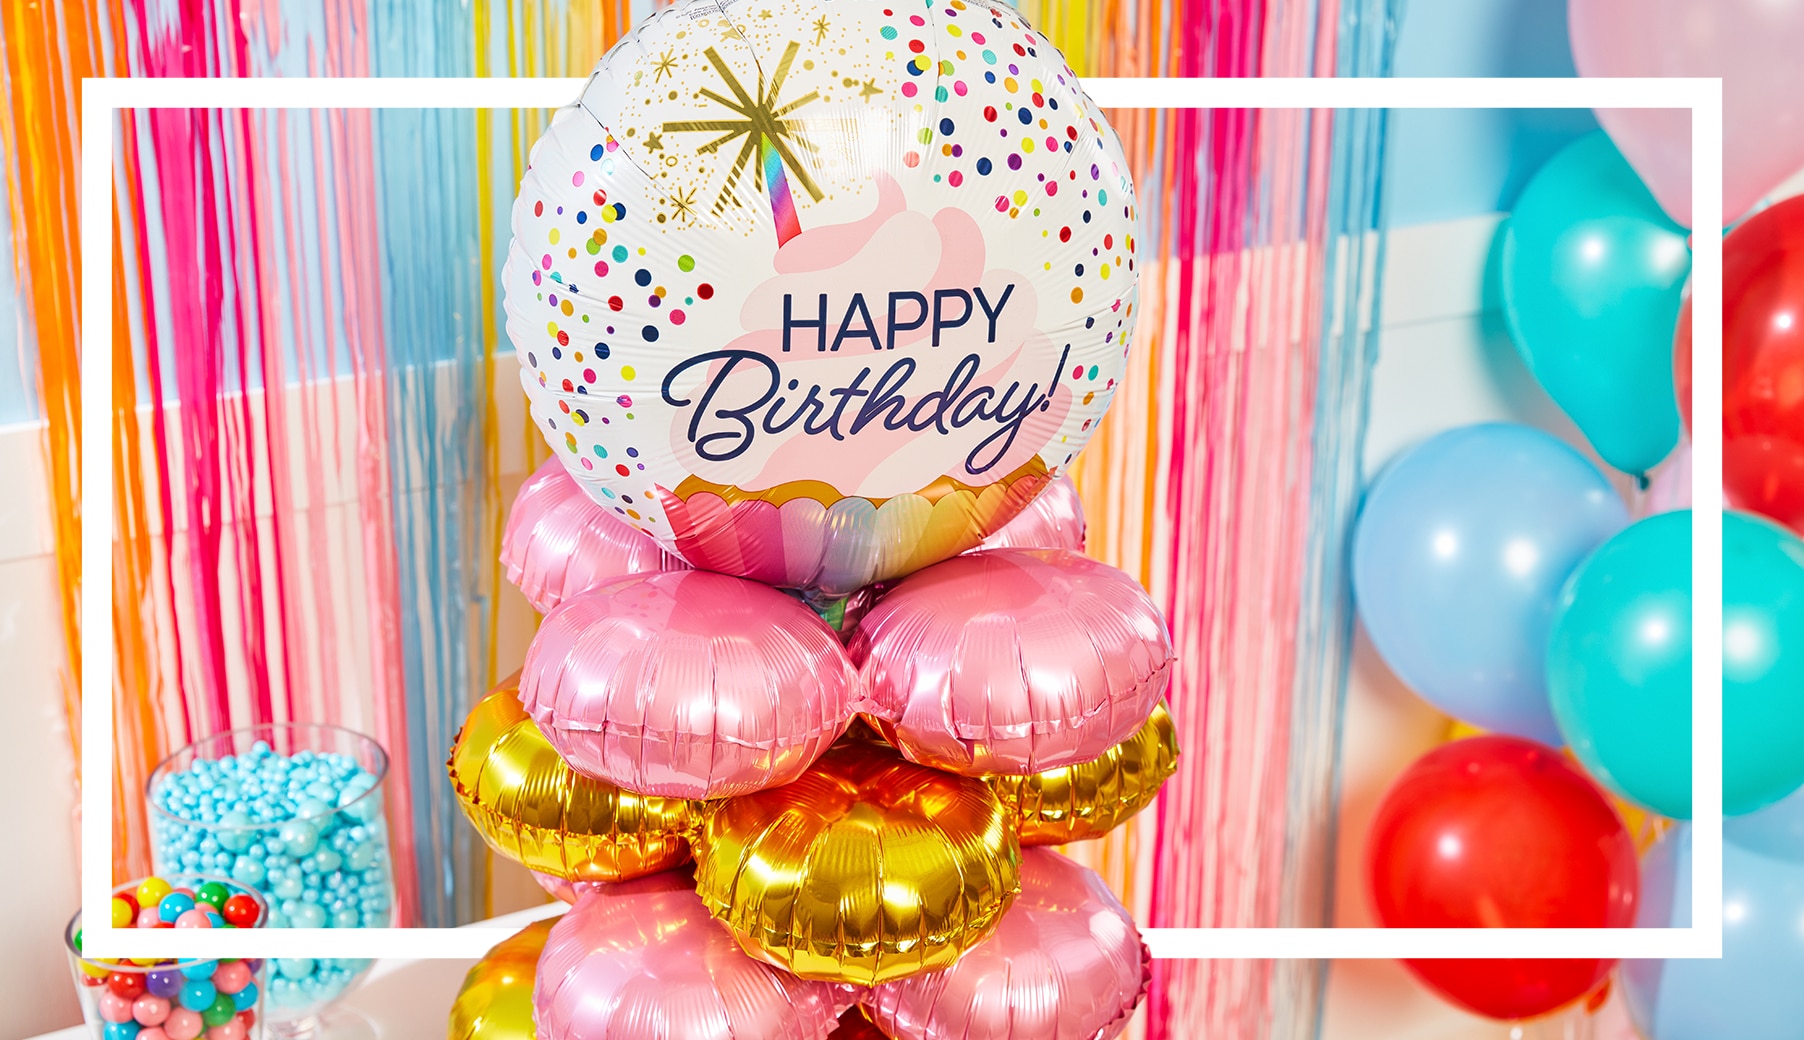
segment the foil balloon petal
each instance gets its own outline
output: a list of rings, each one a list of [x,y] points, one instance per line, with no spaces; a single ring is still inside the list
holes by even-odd
[[[534,1040],[533,991],[537,963],[555,921],[537,921],[498,944],[468,971],[450,1009],[447,1037],[451,1040]]]
[[[986,780],[1016,820],[1022,845],[1057,845],[1100,837],[1147,806],[1176,769],[1178,749],[1173,723],[1166,707],[1162,703],[1135,734],[1094,761],[1023,776],[993,775]]]
[[[552,927],[538,964],[534,1005],[541,1040],[824,1040],[853,999],[845,988],[797,978],[745,955],[678,874],[665,874],[619,886],[600,886],[588,892]]]
[[[683,799],[639,795],[571,770],[524,711],[517,697],[517,674],[478,703],[455,738],[447,769],[461,809],[493,849],[539,873],[578,882],[619,881],[667,869],[690,858],[684,835],[697,822],[697,804]]]
[[[1146,721],[1168,687],[1173,653],[1167,626],[1148,594],[1125,573],[1069,551],[1000,549],[968,554],[926,569],[898,583],[865,616],[848,648],[866,680],[864,710],[910,760],[967,775],[1029,774],[1094,760],[1134,734]]]
[[[841,742],[792,784],[713,804],[698,838],[697,889],[710,911],[726,923],[748,952],[804,978],[866,986],[948,966],[992,931],[1017,888],[1019,847],[1012,823],[996,796],[980,782],[911,764],[877,740],[854,737]]]
[[[858,678],[834,630],[800,602],[769,587],[719,574],[693,571],[626,577],[584,592],[549,614],[527,650],[520,699],[552,744],[577,771],[643,794],[683,798],[715,798],[747,793],[794,780],[841,734],[849,720]]]
[[[1120,141],[1057,50],[1011,7],[991,0],[906,9],[876,0],[773,0],[745,19],[725,13],[715,0],[683,0],[645,19],[601,60],[576,103],[558,112],[534,148],[513,209],[513,237],[502,278],[508,327],[534,423],[562,465],[599,505],[698,567],[837,597],[975,547],[1021,511],[1094,434],[1121,381],[1137,306],[1136,199]]]
[[[900,1040],[1106,1040],[1124,1031],[1149,982],[1150,961],[1134,922],[1098,875],[1049,849],[1023,849],[1021,861],[1021,891],[994,934],[945,971],[881,984],[865,1000],[866,1008],[884,1035]]]
[[[1069,476],[1062,474],[1055,479],[1014,518],[983,541],[979,548],[1026,548],[1061,549],[1082,553],[1085,544],[1086,522],[1081,498]]]
[[[546,614],[570,597],[613,578],[641,573],[689,569],[687,562],[663,550],[658,543],[589,498],[556,460],[548,460],[525,482],[516,497],[503,533],[501,559],[507,579],[521,590],[536,610]]]

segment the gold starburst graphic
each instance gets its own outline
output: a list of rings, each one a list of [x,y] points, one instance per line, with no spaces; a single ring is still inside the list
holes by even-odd
[[[817,90],[785,103],[780,100],[781,90],[800,45],[792,40],[787,47],[767,86],[761,72],[756,94],[749,93],[713,47],[704,52],[734,97],[730,98],[704,87],[700,95],[732,111],[738,118],[664,122],[663,133],[710,132],[722,135],[696,149],[699,154],[714,153],[726,145],[744,139],[713,208],[717,214],[734,201],[734,189],[749,164],[752,168],[756,187],[763,189],[763,170],[759,161],[761,145],[768,143],[786,168],[817,203],[824,195],[801,161],[797,151],[812,153],[814,147],[797,134],[803,122],[786,117],[803,106],[820,98]]]

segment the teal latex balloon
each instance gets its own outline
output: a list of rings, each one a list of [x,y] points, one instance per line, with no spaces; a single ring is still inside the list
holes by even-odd
[[[1570,580],[1560,599],[1548,652],[1548,687],[1556,721],[1574,752],[1595,777],[1623,797],[1671,818],[1690,818],[1691,514],[1688,510],[1656,515],[1629,527],[1598,550]],[[1723,795],[1726,815],[1752,814],[1804,786],[1804,588],[1804,543],[1781,527],[1746,513],[1725,513],[1723,523]]]
[[[1501,256],[1502,291],[1510,334],[1537,380],[1578,426],[1604,461],[1625,472],[1641,476],[1667,456],[1678,443],[1680,424],[1673,383],[1672,344],[1690,259],[1685,231],[1671,221],[1604,133],[1595,132],[1566,147],[1536,173],[1521,195],[1505,227]]]
[[[1668,817],[1690,818],[1691,564],[1690,510],[1658,514],[1631,525],[1605,543],[1570,577],[1557,604],[1547,656],[1547,686],[1556,721],[1569,746],[1591,774],[1617,794]]]

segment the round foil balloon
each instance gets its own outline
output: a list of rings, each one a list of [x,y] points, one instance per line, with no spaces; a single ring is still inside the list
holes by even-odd
[[[1019,849],[1012,821],[993,793],[980,782],[911,764],[879,741],[854,735],[839,743],[794,783],[714,804],[698,839],[697,888],[710,911],[727,923],[747,951],[805,978],[868,985],[948,967],[965,951],[989,935],[1017,889]]]
[[[619,886],[606,886],[584,893],[573,908],[553,926],[539,961],[534,1001],[540,1040],[823,1040],[834,1030],[840,1015],[853,1001],[844,988],[800,979],[744,955],[726,930],[713,920],[679,873],[668,873]]]
[[[1095,760],[1143,726],[1168,686],[1173,653],[1165,622],[1148,594],[1125,573],[1067,550],[1003,550],[976,552],[935,565],[897,584],[862,620],[849,647],[866,680],[866,711],[910,760],[967,775],[1029,774]]]
[[[1061,474],[1019,514],[1005,526],[984,540],[980,548],[1029,548],[1062,549],[1082,553],[1085,543],[1086,523],[1081,499],[1074,484],[1068,476]]]
[[[1009,520],[1083,447],[1112,399],[1123,370],[1137,297],[1135,192],[1118,139],[1057,50],[1008,6],[991,0],[908,6],[873,0],[773,0],[753,6],[686,0],[645,20],[602,59],[576,104],[559,112],[535,147],[513,211],[513,240],[503,277],[508,320],[534,422],[570,473],[599,504],[699,567],[837,596],[970,549]]]
[[[561,758],[520,705],[515,676],[478,703],[455,739],[447,770],[462,810],[492,848],[534,871],[575,882],[619,881],[663,870],[690,858],[684,834],[696,821],[697,805],[684,799],[642,796],[573,771]]]
[[[1147,806],[1176,768],[1178,749],[1173,723],[1166,707],[1161,703],[1138,732],[1094,761],[1024,776],[995,775],[987,778],[991,787],[1018,821],[1018,831],[1022,845],[1057,845],[1100,837]]]
[[[568,601],[548,616],[529,646],[521,679],[521,701],[550,741],[575,769],[639,794],[715,799],[792,781],[845,730],[859,680],[832,628],[800,602],[765,585],[700,570],[625,578],[594,588]]]
[[[898,1040],[1109,1040],[1124,1031],[1149,981],[1150,962],[1133,920],[1098,875],[1049,849],[1026,849],[1021,859],[1021,891],[994,934],[946,971],[886,983],[876,988],[864,1003],[883,1033]]]
[[[657,543],[590,499],[555,459],[549,459],[525,482],[515,499],[503,533],[501,559],[508,580],[519,588],[537,611],[547,614],[568,598],[615,577],[658,571],[688,569],[686,562],[664,551]]]
[[[498,944],[467,973],[449,1012],[448,1040],[534,1040],[533,991],[537,962],[555,921],[537,921]]]

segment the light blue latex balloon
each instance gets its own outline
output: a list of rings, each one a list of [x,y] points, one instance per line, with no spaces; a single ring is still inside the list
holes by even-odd
[[[1631,1016],[1647,1040],[1804,1040],[1804,866],[1773,859],[1726,843],[1723,860],[1723,959],[1624,960],[1620,978]],[[1637,927],[1686,927],[1692,922],[1690,828],[1687,824],[1668,832],[1644,859]]]
[[[1671,221],[1604,133],[1594,132],[1566,147],[1537,172],[1521,195],[1507,223],[1501,253],[1502,292],[1510,335],[1540,384],[1581,429],[1604,461],[1626,472],[1642,476],[1677,445],[1680,427],[1673,382],[1673,340],[1690,258],[1685,231]]]
[[[1547,657],[1548,686],[1555,715],[1568,744],[1593,775],[1620,795],[1669,817],[1691,816],[1691,511],[1652,516],[1621,532],[1584,564],[1563,594]],[[1723,515],[1723,804],[1726,815],[1752,814],[1804,786],[1804,543],[1782,527],[1750,514],[1731,512]]]
[[[1445,432],[1404,453],[1384,470],[1371,487],[1355,527],[1352,577],[1358,612],[1378,652],[1406,684],[1445,713],[1485,729],[1526,737],[1558,747],[1560,736],[1548,703],[1544,669],[1547,636],[1562,583],[1585,557],[1629,521],[1625,505],[1595,467],[1573,449],[1547,433],[1515,424],[1482,424]]]
[[[1724,839],[1750,851],[1804,865],[1804,789],[1753,813],[1723,819]]]

